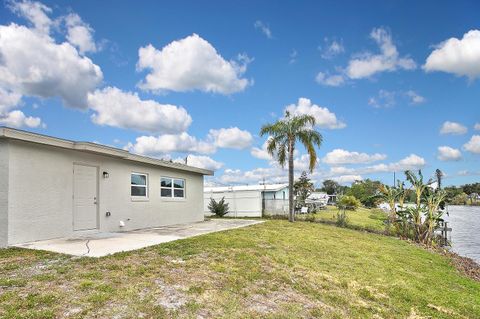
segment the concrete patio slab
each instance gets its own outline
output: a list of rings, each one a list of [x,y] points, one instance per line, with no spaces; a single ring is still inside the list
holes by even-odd
[[[239,219],[212,219],[210,220],[201,222],[168,226],[124,232],[103,232],[84,234],[70,238],[62,238],[39,241],[15,245],[17,247],[30,249],[43,250],[76,256],[101,257],[120,252],[130,251],[172,241],[210,233],[249,226],[264,222],[260,221]]]

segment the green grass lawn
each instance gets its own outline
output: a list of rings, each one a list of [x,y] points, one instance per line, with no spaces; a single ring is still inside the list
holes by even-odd
[[[480,284],[459,274],[446,257],[427,251],[395,238],[314,223],[277,221],[269,221],[251,227],[210,234],[98,259],[88,258],[74,258],[57,254],[17,249],[0,249],[0,318],[160,318],[167,317],[196,318],[308,318],[312,317],[333,318],[480,318]]]
[[[371,230],[372,231],[381,232],[385,230],[385,226],[384,222],[388,217],[386,213],[379,209],[358,208],[357,210],[353,211],[346,211],[349,226],[361,229]],[[314,219],[318,221],[330,223],[336,223],[336,215],[339,211],[338,208],[331,206],[327,206],[326,209],[321,210],[314,214],[298,215],[297,219]]]

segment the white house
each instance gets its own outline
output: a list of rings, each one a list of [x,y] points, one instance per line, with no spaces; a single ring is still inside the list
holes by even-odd
[[[206,216],[210,214],[208,207],[211,197],[217,201],[224,197],[225,202],[229,204],[229,214],[226,216],[235,217],[260,217],[271,214],[283,214],[288,212],[288,184],[267,184],[263,185],[224,186],[220,187],[205,187],[204,192],[204,208]]]
[[[93,143],[71,141],[8,128],[0,127],[0,247],[32,241],[70,236],[85,232],[106,231],[110,232],[145,228],[166,225],[200,221],[204,220],[203,203],[203,187],[204,175],[213,175],[212,171],[131,154],[127,151]]]

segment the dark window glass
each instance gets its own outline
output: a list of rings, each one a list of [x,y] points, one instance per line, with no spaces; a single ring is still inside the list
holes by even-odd
[[[167,178],[162,178],[161,181],[161,186],[164,187],[171,187],[172,185],[172,180]]]
[[[144,175],[135,174],[131,174],[131,184],[134,185],[146,185],[146,176]]]
[[[146,195],[146,187],[132,186],[131,187],[131,196],[141,196],[145,197]]]
[[[174,192],[174,197],[182,197],[183,199],[184,195],[184,191],[180,189],[175,189]]]
[[[182,188],[183,190],[184,186],[184,180],[179,179],[175,179],[174,182],[174,187],[177,188]]]
[[[161,191],[161,197],[172,197],[172,190],[168,188],[162,188]]]

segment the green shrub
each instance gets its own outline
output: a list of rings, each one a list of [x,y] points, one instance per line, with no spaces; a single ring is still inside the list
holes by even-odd
[[[468,195],[464,193],[460,193],[460,194],[455,195],[451,200],[449,204],[454,205],[466,205],[468,202]]]
[[[218,202],[211,198],[208,207],[211,213],[219,217],[222,217],[229,213],[229,204],[224,202],[226,201],[225,200],[223,196],[222,199]]]
[[[347,217],[345,209],[339,209],[337,214],[336,215],[336,225],[339,227],[348,227],[348,217]]]
[[[361,206],[361,202],[355,197],[346,195],[347,196],[343,196],[338,200],[337,205],[340,208],[344,208],[350,210],[355,210]]]

